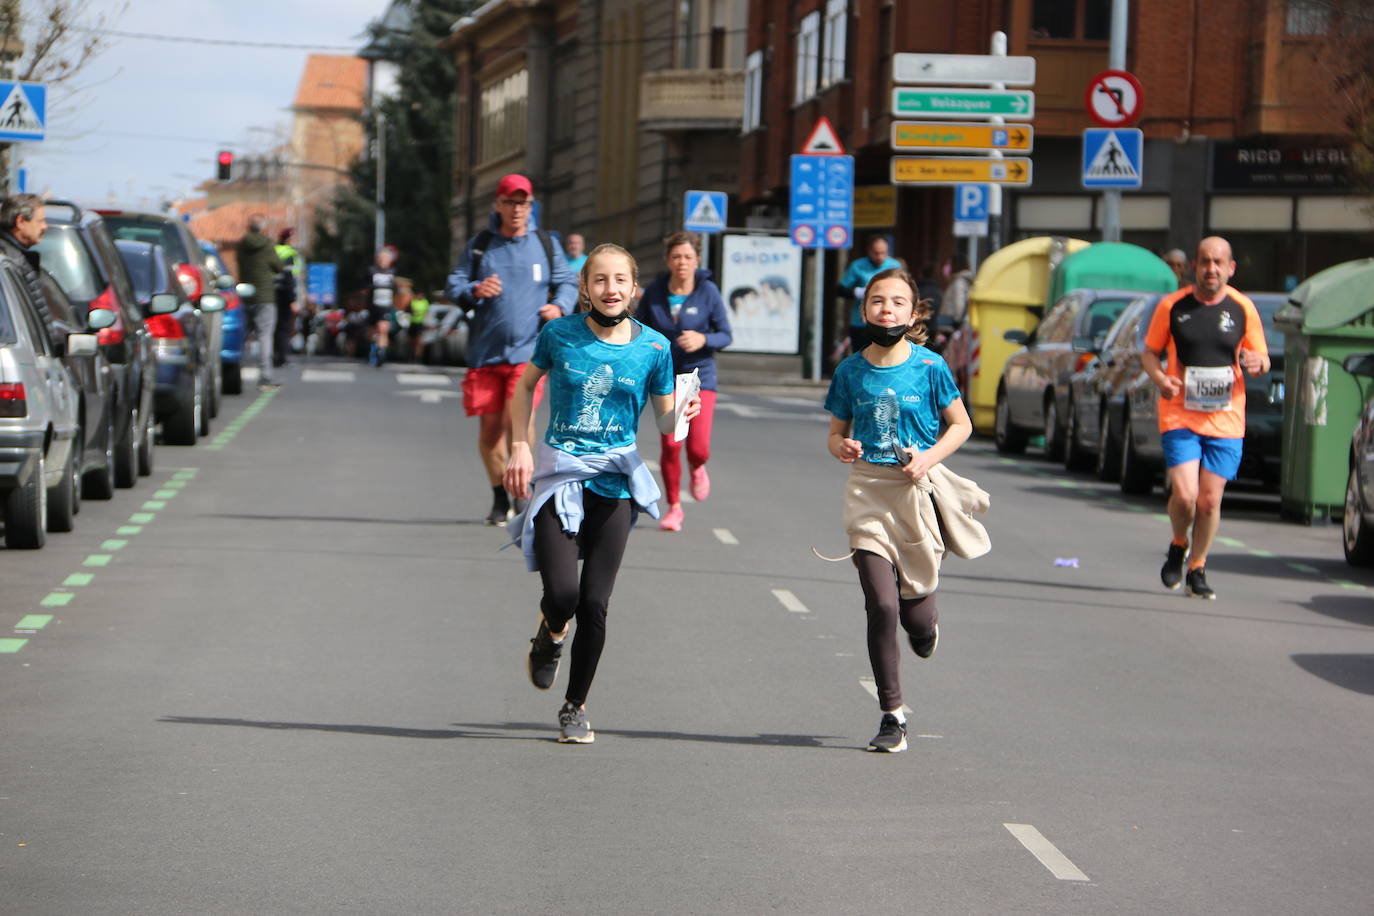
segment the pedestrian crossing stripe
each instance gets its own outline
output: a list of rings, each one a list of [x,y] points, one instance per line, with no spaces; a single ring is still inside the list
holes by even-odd
[[[1085,178],[1138,178],[1139,174],[1131,162],[1115,132],[1108,132],[1102,144],[1085,173]]]
[[[724,225],[723,219],[710,195],[702,195],[697,202],[696,207],[690,215],[688,221],[693,224],[712,225]]]
[[[0,131],[7,135],[42,138],[44,134],[44,121],[20,83],[11,83],[9,92],[0,108]]]

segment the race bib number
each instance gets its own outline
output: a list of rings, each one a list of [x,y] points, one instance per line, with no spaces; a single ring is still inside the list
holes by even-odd
[[[389,288],[375,288],[373,292],[373,305],[380,307],[391,307],[393,300],[393,290]]]
[[[1184,405],[1186,409],[1201,412],[1215,412],[1230,409],[1232,404],[1232,391],[1235,380],[1235,373],[1231,366],[1213,367],[1197,367],[1189,366],[1185,368],[1184,389]]]

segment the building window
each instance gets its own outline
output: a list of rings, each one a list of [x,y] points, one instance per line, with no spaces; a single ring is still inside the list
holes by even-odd
[[[801,103],[816,95],[818,82],[820,31],[820,12],[816,11],[805,16],[801,21],[796,43],[796,73],[794,103]]]
[[[485,162],[522,150],[525,144],[528,94],[528,72],[521,70],[495,81],[482,89],[480,100],[480,118],[478,130],[478,163]]]
[[[823,60],[821,68],[820,88],[826,88],[840,82],[845,78],[846,62],[848,0],[827,0],[823,34]]]
[[[1332,9],[1329,0],[1289,0],[1286,13],[1285,28],[1288,35],[1301,36],[1330,34]]]
[[[1111,0],[1033,0],[1030,39],[1035,40],[1081,40],[1104,41],[1110,38]]]
[[[764,55],[761,49],[750,54],[746,60],[744,88],[744,104],[742,132],[746,134],[763,126],[763,107]]]

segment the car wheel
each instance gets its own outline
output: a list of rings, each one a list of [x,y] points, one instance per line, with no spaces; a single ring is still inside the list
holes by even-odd
[[[1351,468],[1348,478],[1344,508],[1343,531],[1343,544],[1346,561],[1353,566],[1365,567],[1374,566],[1374,529],[1365,524],[1358,474],[1356,468]]]
[[[139,444],[137,451],[138,459],[138,475],[143,476],[150,476],[154,469],[154,455],[156,443],[156,430],[154,422],[147,416],[140,415],[141,422],[138,428]]]
[[[1028,434],[1011,424],[1010,410],[1004,390],[999,390],[995,406],[995,422],[994,437],[997,450],[1004,454],[1020,454],[1026,449]]]
[[[197,372],[189,389],[184,389],[178,393],[175,411],[163,423],[164,440],[169,444],[188,446],[195,445],[201,421],[202,403],[201,376]]]
[[[1044,457],[1053,462],[1062,461],[1064,449],[1064,432],[1059,420],[1057,402],[1052,392],[1046,399],[1044,410]]]
[[[4,497],[5,511],[5,538],[7,547],[14,549],[37,549],[43,547],[46,541],[47,511],[47,490],[43,483],[46,473],[45,459],[40,455],[35,473],[25,485],[10,490]]]
[[[1071,400],[1069,404],[1064,441],[1064,465],[1067,470],[1085,470],[1092,465],[1092,456],[1082,446],[1079,440],[1081,435],[1078,420],[1078,409],[1076,404]]]
[[[140,440],[139,411],[136,403],[131,409],[127,426],[123,434],[117,438],[114,451],[114,460],[115,482],[118,487],[127,488],[134,486],[139,471],[137,450]]]
[[[1122,446],[1120,466],[1120,489],[1124,494],[1143,495],[1150,493],[1153,488],[1153,475],[1135,451],[1133,432],[1128,424]]]
[[[75,458],[77,448],[81,440],[79,436],[73,442],[65,462],[61,481],[47,491],[46,530],[50,532],[69,532],[74,530],[79,483],[79,475]]]
[[[209,369],[202,369],[200,385],[201,393],[201,406],[196,429],[199,436],[204,437],[210,435],[210,423],[213,412],[210,407],[213,400],[213,379]]]
[[[116,481],[115,440],[115,429],[113,415],[111,412],[106,425],[104,464],[100,467],[87,472],[83,477],[82,491],[88,499],[107,500],[113,498]]]
[[[1096,477],[1105,482],[1117,481],[1120,470],[1120,443],[1111,420],[1111,412],[1104,407],[1100,415],[1098,446],[1096,458]]]
[[[224,394],[233,395],[241,394],[243,389],[242,382],[241,367],[237,364],[224,364],[222,371],[223,384],[222,389]]]

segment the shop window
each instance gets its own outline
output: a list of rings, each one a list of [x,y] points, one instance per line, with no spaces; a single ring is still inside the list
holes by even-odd
[[[1030,36],[1031,40],[1081,40],[1104,41],[1109,38],[1112,0],[1033,0]]]
[[[1076,233],[1089,230],[1093,224],[1093,197],[1085,195],[1075,196],[1019,195],[1015,198],[1016,206],[1016,218],[1018,230],[1030,235],[1058,232]]]
[[[818,76],[820,53],[820,12],[816,11],[805,16],[801,21],[796,42],[796,64],[794,102],[799,104],[816,95],[818,84]]]
[[[846,64],[848,0],[826,0],[823,40],[823,59],[821,70],[820,87],[823,89],[841,82],[845,78]]]
[[[1374,222],[1371,218],[1368,198],[1347,196],[1309,196],[1297,198],[1297,228],[1301,231],[1369,232],[1374,229]]]
[[[750,54],[746,60],[744,91],[744,103],[742,133],[748,133],[763,126],[764,53],[761,49]]]
[[[1212,197],[1209,206],[1208,226],[1215,230],[1264,231],[1287,232],[1293,228],[1293,199],[1289,197],[1234,196],[1230,197]]]
[[[521,151],[525,145],[528,97],[528,71],[521,70],[495,81],[482,89],[480,100],[480,117],[478,129],[478,162],[485,162]]]

